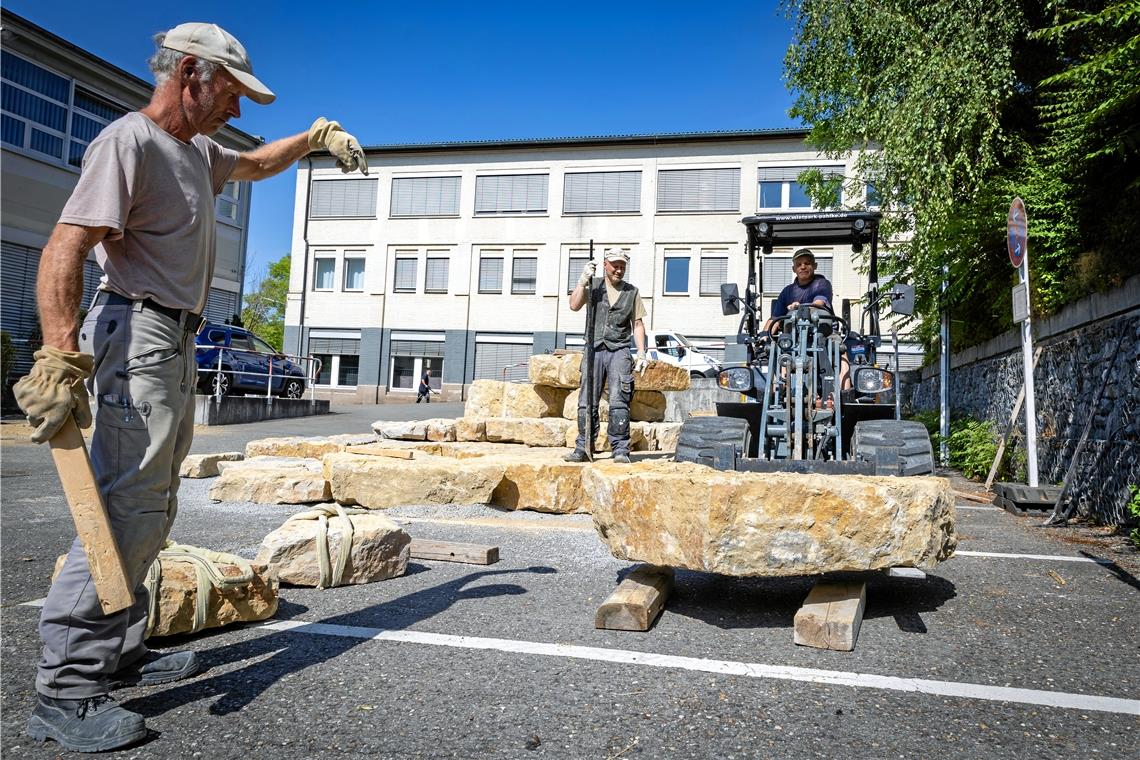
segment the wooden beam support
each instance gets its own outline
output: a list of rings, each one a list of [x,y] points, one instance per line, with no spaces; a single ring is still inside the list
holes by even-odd
[[[499,548],[495,546],[488,546],[465,543],[412,539],[410,549],[410,556],[414,559],[419,559],[456,562],[484,565],[494,564],[499,561]]]
[[[893,567],[887,569],[888,577],[895,577],[922,580],[926,578],[927,574],[921,569],[910,567]]]
[[[666,601],[673,588],[674,574],[673,568],[643,564],[632,571],[598,609],[595,618],[595,627],[599,629],[634,631],[648,631],[663,609]]]
[[[816,584],[795,616],[794,623],[794,644],[841,651],[850,651],[854,649],[858,637],[866,602],[866,584],[862,582],[821,582]]]

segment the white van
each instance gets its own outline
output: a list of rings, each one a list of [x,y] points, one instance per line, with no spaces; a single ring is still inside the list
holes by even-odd
[[[647,358],[655,359],[686,368],[692,377],[715,377],[722,368],[721,364],[709,355],[703,353],[690,340],[680,333],[669,331],[652,331],[646,330]]]

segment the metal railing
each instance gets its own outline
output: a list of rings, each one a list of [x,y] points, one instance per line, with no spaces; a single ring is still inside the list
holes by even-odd
[[[223,360],[226,352],[235,353],[234,349],[222,346],[214,346],[218,351],[216,366],[207,368],[199,366],[196,371],[200,374],[207,373],[220,379],[213,382],[213,395],[218,402],[228,394],[223,394],[220,378],[227,375],[232,379],[238,376],[266,377],[265,396],[268,401],[273,397],[274,360],[288,360],[295,363],[305,363],[308,369],[304,376],[310,400],[315,400],[315,382],[323,366],[323,362],[315,357],[273,353],[241,349],[241,353],[245,355],[264,356],[268,358],[268,372],[260,372],[248,370],[226,369]],[[282,392],[289,377],[298,377],[287,373],[282,379]],[[195,349],[195,362],[197,349],[209,349],[210,345],[197,345]]]

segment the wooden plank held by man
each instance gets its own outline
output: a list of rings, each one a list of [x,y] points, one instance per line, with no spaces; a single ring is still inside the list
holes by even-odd
[[[74,522],[78,536],[87,557],[93,582],[104,614],[111,614],[129,607],[136,601],[124,562],[111,529],[110,518],[99,490],[84,441],[74,418],[69,415],[60,429],[49,441],[52,454]]]

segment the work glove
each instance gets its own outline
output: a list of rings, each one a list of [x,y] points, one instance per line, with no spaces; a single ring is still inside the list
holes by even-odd
[[[634,371],[640,375],[643,375],[648,365],[648,363],[644,350],[639,350],[636,355],[634,367]]]
[[[35,428],[30,439],[37,444],[47,441],[62,427],[68,415],[74,415],[79,428],[89,428],[92,423],[88,395],[84,382],[90,376],[93,366],[93,355],[64,351],[49,346],[45,346],[33,354],[35,362],[31,371],[13,386],[13,393],[20,408],[26,413],[29,423]]]
[[[338,122],[319,117],[310,128],[308,136],[308,144],[311,149],[326,148],[334,156],[343,173],[348,173],[358,168],[364,175],[368,175],[368,167],[362,147],[356,138],[344,130]]]
[[[586,262],[578,282],[578,286],[588,288],[591,280],[595,276],[596,264],[592,259]]]

